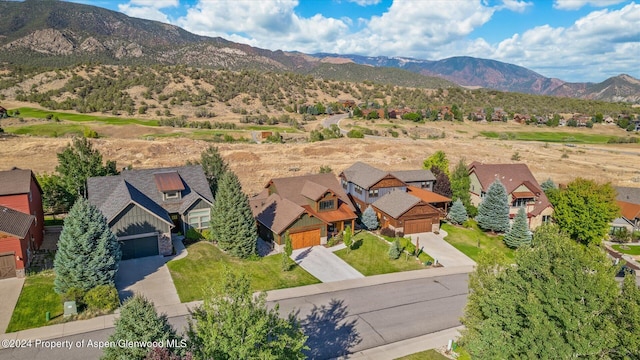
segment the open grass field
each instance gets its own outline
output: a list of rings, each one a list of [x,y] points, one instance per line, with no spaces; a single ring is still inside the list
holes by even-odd
[[[84,114],[46,110],[27,107],[19,107],[17,110],[21,113],[16,117],[30,118],[45,119],[48,117],[57,117],[60,121],[64,120],[76,122],[97,122],[114,125],[128,125],[133,124],[149,126],[158,126],[158,120],[144,120],[135,118],[121,117],[111,117],[99,116],[88,114]]]
[[[622,253],[637,256],[635,255],[640,255],[640,245],[613,245],[612,248]]]
[[[509,259],[514,259],[514,250],[508,248],[504,243],[501,236],[492,236],[482,231],[474,224],[471,229],[464,228],[447,224],[442,224],[442,229],[446,231],[449,235],[443,239],[475,261],[477,261],[482,252],[501,252]]]
[[[25,135],[47,137],[83,136],[83,131],[89,127],[83,125],[68,123],[47,122],[38,124],[13,127],[7,127],[5,130],[10,133],[18,135]]]
[[[262,291],[300,286],[319,283],[317,279],[298,266],[287,272],[283,272],[281,268],[281,256],[277,254],[255,260],[242,260],[230,257],[213,245],[203,241],[188,246],[188,257],[168,262],[167,265],[170,271],[181,302],[187,302],[203,299],[207,288],[217,283],[226,269],[246,274],[251,279],[253,291]]]
[[[6,332],[14,332],[26,329],[48,325],[46,319],[46,312],[50,312],[50,318],[55,321],[56,318],[60,318],[63,314],[63,306],[62,297],[54,292],[53,288],[54,274],[52,270],[47,270],[34,275],[30,275],[26,277],[24,285]]]
[[[361,232],[353,237],[354,243],[353,248],[350,252],[344,249],[335,252],[335,254],[361,273],[366,276],[390,273],[402,271],[406,271],[424,269],[425,267],[422,262],[417,261],[414,256],[407,259],[403,253],[397,260],[391,260],[388,255],[389,243],[374,236],[366,232]]]
[[[605,144],[613,137],[611,136],[601,134],[568,132],[563,131],[547,132],[525,131],[502,132],[490,131],[483,131],[479,133],[487,138],[496,139],[512,140],[533,141],[564,143],[599,144]]]

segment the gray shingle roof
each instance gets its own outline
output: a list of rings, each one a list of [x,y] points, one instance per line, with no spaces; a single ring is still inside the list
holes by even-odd
[[[640,204],[640,188],[630,187],[614,187],[617,192],[617,200],[620,201],[632,203],[636,204]]]
[[[389,173],[381,170],[362,162],[356,162],[348,168],[341,173],[345,176],[346,180],[360,186],[365,189],[368,189],[383,178]]]
[[[372,205],[375,207],[396,219],[406,212],[422,200],[403,191],[392,191],[376,201]]]
[[[4,171],[0,171],[0,195],[4,195],[23,194],[29,193],[30,189],[30,183],[32,174],[31,170],[26,170],[16,168]]]
[[[200,198],[213,204],[213,197],[201,166],[200,165],[178,167],[134,170],[126,170],[116,176],[92,177],[87,180],[87,191],[89,201],[100,209],[108,219],[111,219],[121,211],[132,201],[137,203],[167,222],[172,223],[168,213],[182,213]],[[177,172],[184,183],[185,188],[180,199],[163,200],[163,193],[159,191],[155,181],[155,173]]]
[[[26,214],[0,205],[0,231],[14,236],[23,239],[27,234],[31,225],[36,218],[32,215]]]
[[[400,180],[406,183],[407,182],[431,181],[435,181],[436,179],[433,173],[429,170],[422,169],[424,170],[412,170],[394,171],[390,173]]]

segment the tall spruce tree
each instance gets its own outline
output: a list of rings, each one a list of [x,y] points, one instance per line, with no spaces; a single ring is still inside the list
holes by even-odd
[[[239,180],[235,174],[229,170],[223,174],[218,184],[218,188],[216,196],[216,200],[211,210],[211,233],[213,240],[217,241],[220,248],[226,251],[230,254],[242,258],[246,258],[257,253],[257,232],[255,220],[252,213],[247,195],[243,192]]]
[[[218,148],[213,146],[211,146],[202,152],[200,162],[208,182],[213,195],[215,198],[218,187],[218,184],[224,173],[229,170],[228,165],[220,154]]]
[[[453,204],[448,214],[449,220],[455,224],[461,224],[465,222],[468,218],[466,210],[461,200],[457,199]]]
[[[526,212],[524,208],[525,207],[521,207],[515,217],[512,225],[509,231],[507,231],[504,237],[504,241],[507,246],[511,248],[517,248],[523,245],[526,245],[531,243],[532,236],[529,230]]]
[[[437,167],[431,167],[431,172],[436,176],[436,180],[433,188],[433,192],[446,197],[451,198],[453,194],[452,193],[451,184],[448,175],[442,171]]]
[[[365,228],[369,230],[374,230],[378,228],[379,224],[376,213],[375,212],[371,206],[369,205],[362,214],[361,217],[361,221]]]
[[[542,190],[546,193],[557,188],[557,186],[554,181],[550,178],[549,178],[540,184]]]
[[[54,283],[54,290],[60,294],[66,293],[71,288],[79,288],[85,292],[99,285],[114,285],[114,281],[121,255],[119,244],[115,236],[110,230],[106,219],[98,209],[83,198],[79,198],[73,206],[65,219],[63,228],[58,243],[58,249],[55,256],[54,263],[55,278]]]
[[[489,187],[483,200],[478,209],[478,214],[476,218],[480,227],[485,230],[489,230],[495,232],[505,232],[510,229],[509,222],[509,210],[508,197],[504,186],[497,178]]]
[[[165,349],[171,354],[182,354],[187,343],[179,337],[174,328],[169,324],[166,314],[159,315],[156,311],[152,302],[141,295],[137,295],[128,299],[121,308],[120,316],[115,321],[115,331],[109,336],[108,341],[118,344],[119,342],[126,341],[152,342],[163,343]],[[142,346],[117,346],[113,347],[106,347],[102,357],[103,360],[117,360],[122,359],[141,360],[146,358],[153,348]]]

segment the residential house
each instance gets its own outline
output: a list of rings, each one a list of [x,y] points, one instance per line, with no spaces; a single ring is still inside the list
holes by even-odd
[[[361,162],[357,162],[345,170],[339,175],[342,186],[360,212],[364,211],[370,204],[375,211],[382,227],[389,227],[406,234],[435,231],[439,230],[439,223],[446,213],[446,208],[451,199],[439,195],[432,192],[435,181],[434,175],[429,170],[416,170],[387,172]]]
[[[484,108],[477,108],[475,111],[469,114],[469,120],[476,121],[486,121],[486,117],[485,110]]]
[[[275,247],[282,248],[285,244],[285,235],[288,231],[294,249],[326,244],[328,239],[350,226],[353,232],[357,215],[351,202],[334,175],[330,173],[271,179],[265,186],[263,191],[250,199],[250,204],[258,225],[258,231],[261,238],[266,241],[272,241]]]
[[[530,171],[526,164],[484,164],[477,162],[472,162],[469,167],[471,203],[475,206],[479,206],[487,191],[490,185],[497,179],[505,186],[508,196],[510,218],[513,219],[521,207],[525,208],[527,215],[529,228],[534,229],[550,220],[553,213],[553,208],[541,187]]]
[[[616,187],[615,189],[617,193],[616,201],[620,208],[621,216],[613,221],[611,224],[611,233],[612,233],[621,228],[626,228],[629,232],[640,231],[640,188],[630,187]]]
[[[514,122],[521,124],[525,124],[532,120],[530,115],[520,114],[515,114],[513,117]]]
[[[7,171],[0,171],[0,278],[23,276],[32,259],[34,252],[42,246],[44,231],[44,217],[42,205],[42,190],[31,170],[14,168]]]
[[[106,218],[111,229],[117,237],[120,243],[124,259],[136,258],[155,255],[170,255],[172,251],[171,232],[185,234],[191,228],[201,230],[209,227],[210,210],[214,200],[201,165],[135,170],[125,170],[120,175],[89,178],[87,182],[88,200],[100,209]]]
[[[575,120],[578,127],[586,127],[588,122],[592,120],[592,117],[587,115],[581,114],[574,114],[572,117],[573,120]]]
[[[507,114],[502,108],[496,107],[493,111],[491,115],[491,121],[506,121],[507,118]]]
[[[616,121],[609,115],[608,115],[603,119],[603,123],[609,125],[615,125],[616,123]]]
[[[437,120],[453,120],[453,117],[454,115],[449,106],[444,106],[442,107],[441,107],[437,115]]]
[[[356,104],[354,100],[340,100],[340,104],[341,104],[343,108],[348,109],[352,109]]]

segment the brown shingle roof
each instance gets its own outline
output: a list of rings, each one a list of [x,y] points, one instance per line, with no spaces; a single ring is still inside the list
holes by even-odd
[[[322,197],[326,192],[330,191],[328,187],[324,186],[312,181],[306,180],[301,190],[301,194],[306,197],[314,201],[316,201]]]
[[[396,219],[416,205],[421,202],[421,199],[402,191],[392,191],[376,201],[371,205]]]
[[[415,196],[428,203],[446,203],[451,201],[451,199],[441,195],[428,190],[419,188],[412,186],[408,186],[407,189],[409,194]]]
[[[30,183],[32,174],[31,170],[25,170],[16,168],[12,168],[14,169],[4,171],[0,171],[0,196],[4,195],[8,195],[23,194],[29,193],[30,189]]]
[[[424,170],[409,170],[395,171],[391,172],[392,175],[404,182],[433,181],[437,180],[433,173],[429,170],[422,169]]]
[[[540,214],[543,210],[551,205],[545,194],[526,164],[484,164],[477,162],[472,162],[469,167],[470,173],[475,173],[481,185],[483,191],[487,191],[489,187],[497,178],[505,187],[508,194],[512,194],[513,191],[521,185],[526,186],[537,198],[536,203],[530,214],[536,216]]]
[[[325,174],[312,174],[293,177],[275,178],[270,181],[275,187],[279,195],[301,206],[308,204],[308,198],[301,193],[307,182],[315,183],[317,185],[308,185],[308,189],[313,188],[313,194],[322,187],[327,189],[337,195],[340,200],[348,205],[350,209],[355,210],[343,188],[340,185],[340,184],[334,174],[329,173]]]
[[[343,171],[342,173],[346,179],[348,181],[360,186],[365,189],[368,189],[379,181],[389,173],[369,165],[362,162],[356,162],[348,168]]]
[[[277,194],[272,194],[267,199],[258,200],[262,202],[261,206],[252,206],[257,221],[278,234],[281,234],[290,225],[304,213],[305,209],[289,200],[283,198]],[[253,199],[254,205],[256,200]]]
[[[630,203],[640,204],[640,188],[632,187],[614,187],[617,192],[617,200]]]
[[[26,214],[0,205],[0,231],[19,238],[24,239],[35,218],[33,215]]]
[[[156,186],[158,190],[162,192],[177,191],[181,191],[185,189],[185,187],[179,174],[177,171],[173,171],[169,172],[160,172],[153,175]]]

